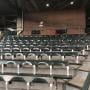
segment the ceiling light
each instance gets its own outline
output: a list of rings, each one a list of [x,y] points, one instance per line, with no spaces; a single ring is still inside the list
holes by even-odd
[[[74,1],[71,1],[70,4],[73,5],[74,3]]]
[[[50,4],[48,3],[47,2],[46,7],[50,7]]]

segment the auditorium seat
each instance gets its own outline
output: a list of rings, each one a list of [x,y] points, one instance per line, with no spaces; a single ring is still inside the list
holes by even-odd
[[[3,59],[6,60],[13,60],[14,58],[14,54],[13,56],[12,52],[5,52],[3,56]]]
[[[14,56],[15,56],[14,59],[17,60],[25,60],[26,58],[24,54],[23,56],[23,53],[18,52],[20,53],[17,52]]]
[[[13,61],[7,61],[9,62],[5,62],[7,63],[3,65],[5,65],[3,68],[3,72],[6,73],[4,72],[11,73],[17,73],[17,64]]]
[[[34,54],[36,53],[28,53],[26,57],[26,60],[37,60],[39,58]]]
[[[63,88],[65,83],[66,87],[70,87],[68,85],[75,85],[78,87],[80,86],[76,83],[79,83],[77,79],[83,76],[83,72],[81,76],[80,72],[81,73],[80,71],[85,70],[90,71],[86,68],[83,68],[87,66],[85,66],[85,62],[88,58],[89,61],[88,54],[89,56],[89,41],[85,40],[84,42],[85,38],[81,39],[78,40],[78,37],[81,38],[81,36],[73,35],[69,35],[63,36],[63,35],[61,36],[25,36],[8,36],[8,40],[6,36],[5,39],[1,42],[0,47],[0,54],[1,58],[0,67],[1,74],[18,75],[26,75],[27,81],[24,80],[24,82],[17,82],[20,80],[13,81],[15,80],[10,80],[10,83],[7,85],[9,86],[8,88],[12,90],[16,89],[19,90],[30,90],[27,88],[34,89],[38,90],[37,89],[42,90],[44,84],[40,83],[38,84],[42,86],[38,88],[35,88],[38,86],[37,82],[31,81],[33,82],[27,82],[28,80],[27,76],[31,75],[35,76],[39,75],[41,76],[46,75],[45,78],[49,76],[52,77],[53,75],[61,77],[64,81],[65,82],[61,83],[60,84]],[[53,87],[55,89],[59,87],[58,84],[59,83],[53,85],[49,83],[45,84],[46,85],[47,85],[48,90]],[[69,78],[70,76],[74,77],[70,80],[69,81],[66,79],[64,78]],[[80,73],[78,73],[78,71],[79,70]],[[19,87],[19,83],[21,86]],[[78,74],[78,76],[77,77],[77,72]],[[81,81],[83,80],[81,79],[80,79]],[[84,79],[83,83],[85,81]],[[55,83],[57,81],[53,82]],[[17,85],[17,87],[14,86]],[[56,80],[57,78],[54,79]],[[22,85],[22,88],[20,88],[21,87]],[[24,77],[23,79],[25,79]],[[67,80],[67,84],[66,83]],[[46,90],[46,88],[44,89]],[[72,90],[72,88],[70,89]],[[14,84],[16,85],[13,85]],[[36,86],[33,86],[34,85]]]

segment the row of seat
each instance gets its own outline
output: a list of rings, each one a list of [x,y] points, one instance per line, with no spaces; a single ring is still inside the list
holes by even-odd
[[[18,82],[19,85],[21,85],[19,84],[23,82],[24,84],[23,83],[24,86],[24,88],[25,90],[29,90],[33,88],[31,88],[32,86],[31,87],[32,83],[41,83],[42,87],[44,83],[45,84],[48,84],[49,88],[48,89],[49,90],[53,90],[54,86],[56,86],[57,87],[55,83],[56,83],[57,80],[62,79],[69,79],[67,80],[72,79],[72,76],[68,76],[64,75],[65,76],[61,75],[51,75],[53,76],[47,75],[41,75],[43,74],[35,75],[33,76],[32,74],[28,76],[29,75],[21,74],[17,76],[16,74],[10,74],[12,75],[6,74],[8,75],[4,74],[0,74],[0,81],[1,83],[5,84],[5,89],[3,90],[12,90],[10,89],[14,90],[12,89],[18,89],[17,87],[19,86],[16,86],[15,85],[18,85],[16,83]],[[16,87],[13,87],[9,85],[13,85],[14,82],[14,85],[14,86]],[[18,87],[21,89],[19,90],[21,90],[23,86],[20,86],[22,87]],[[47,90],[47,88],[45,89],[43,90]],[[3,82],[4,80],[4,83]]]
[[[5,51],[10,51],[8,50],[12,51],[15,50],[19,51],[19,50],[23,52],[24,51],[29,51],[27,52],[36,51],[41,51],[39,52],[44,51],[48,51],[52,52],[53,51],[84,51],[82,50],[86,51],[85,50],[89,50],[88,46],[87,49],[84,49],[86,48],[82,45],[83,46],[68,46],[70,45],[64,46],[42,46],[36,45],[38,46],[32,45],[23,45],[25,44],[21,45],[11,45],[5,44],[7,45],[2,44],[1,46],[0,44],[0,50]]]
[[[14,78],[14,81],[17,76],[17,81],[19,81],[21,77],[22,78],[25,80],[27,86],[27,90],[29,90],[30,86],[30,83],[34,80],[32,79],[38,78],[38,80],[43,79],[47,81],[50,85],[50,90],[54,90],[52,88],[54,82],[55,84],[55,80],[62,79],[72,79],[72,75],[70,75],[70,70],[69,72],[70,69],[68,62],[64,61],[33,61],[35,60],[27,61],[23,61],[25,60],[19,61],[21,60],[16,61],[2,60],[4,61],[0,61],[0,66],[1,64],[2,70],[1,68],[2,71],[0,75],[0,79],[1,77],[3,81],[5,81],[6,86],[6,90],[8,90],[9,81],[11,83],[12,83]],[[50,70],[50,73],[48,74],[36,74],[36,71],[38,67],[36,66],[39,65],[37,66],[42,65],[49,66]],[[66,70],[66,75],[62,75],[58,74],[60,75],[55,74],[54,76],[53,72],[54,66],[58,66],[56,67],[61,66],[65,67],[63,66],[67,67],[65,68]],[[24,67],[25,64],[27,66],[28,65],[33,67],[33,73],[32,74],[26,73],[22,72],[24,73],[20,73],[20,68]],[[4,72],[4,71],[8,66],[10,64],[13,66],[17,65],[16,66],[17,70],[16,69],[17,72],[16,73],[14,72],[15,73],[9,72]],[[38,81],[39,83],[41,82],[39,81]],[[13,69],[13,67],[11,68]]]
[[[33,35],[19,36],[15,37],[15,38],[19,37],[21,40],[24,36],[25,39],[28,39],[29,36],[29,39],[37,39],[35,38],[41,39],[39,38],[44,39],[44,38],[51,39],[56,39],[60,38],[65,39],[63,38],[72,39],[85,39],[83,38],[88,39],[90,38],[89,35],[81,34],[76,34],[78,35],[73,34],[69,35],[71,34],[65,34],[63,35]],[[11,40],[14,36],[9,35],[8,38],[12,37]]]
[[[50,90],[53,90],[53,83],[55,83],[54,81],[58,80],[56,79],[61,79],[66,80],[74,78],[71,72],[72,69],[74,73],[74,67],[71,67],[71,65],[81,65],[81,63],[79,63],[79,58],[81,57],[85,57],[84,60],[89,55],[86,55],[86,50],[88,50],[89,50],[89,39],[86,39],[86,38],[84,35],[82,39],[81,36],[77,36],[81,38],[80,39],[79,41],[77,39],[77,37],[69,36],[48,36],[27,36],[18,36],[20,37],[14,36],[7,36],[1,41],[0,48],[0,59],[1,57],[0,63],[1,69],[1,73],[0,77],[5,81],[6,86],[6,90],[8,90],[9,81],[13,81],[12,79],[15,77],[23,77],[27,85],[27,90],[29,90],[30,82],[32,82],[32,79],[36,78],[34,77],[41,78],[47,80],[47,81],[50,85]],[[74,62],[75,60],[75,63],[72,63],[68,62],[69,60],[66,61],[65,59],[70,56],[70,60],[72,57]],[[44,74],[45,70],[44,68],[46,68],[46,72],[50,72],[48,74]],[[38,73],[40,71],[38,70],[42,70],[42,74]],[[36,42],[41,42],[39,41],[44,41],[40,44]],[[73,46],[72,46],[70,42],[72,42],[73,40]],[[81,40],[83,44],[83,45],[81,44]],[[56,71],[59,71],[57,74]],[[69,39],[66,37],[70,37]],[[88,45],[88,49],[87,49],[87,45]],[[58,43],[58,41],[59,41],[61,42]],[[49,42],[50,40],[50,43],[47,43]],[[52,45],[51,42],[53,42]],[[53,44],[55,42],[57,43]],[[80,43],[76,43],[79,42],[80,42]],[[45,43],[47,44],[42,44]],[[58,56],[58,61],[57,59]],[[76,74],[75,72],[74,74]],[[84,40],[86,41],[83,41]],[[86,42],[88,43],[85,43]],[[48,46],[45,46],[46,45]],[[76,70],[75,71],[76,73]]]
[[[48,61],[55,60],[62,60],[63,61],[68,59],[69,57],[72,58],[71,61],[73,59],[74,62],[79,63],[79,61],[80,63],[79,58],[82,57],[82,59],[86,59],[88,55],[85,55],[79,54],[76,52],[52,52],[54,53],[48,52],[43,52],[45,53],[39,52],[30,52],[32,53],[28,52],[4,52],[0,53],[0,58],[1,60],[5,59],[6,60],[11,60],[9,59],[14,60],[19,60],[17,59],[22,60],[33,60],[31,59],[36,60],[50,60]]]
[[[6,37],[5,36],[4,41],[1,45],[0,43],[0,59],[13,59],[11,60],[18,59],[27,60],[31,58],[31,57],[35,57],[35,59],[33,60],[43,59],[43,56],[48,57],[48,60],[52,60],[52,57],[55,56],[59,57],[60,58],[59,56],[61,56],[61,59],[64,60],[66,56],[70,56],[73,57],[74,55],[74,60],[75,58],[77,63],[79,62],[78,59],[79,61],[79,56],[85,57],[85,58],[87,57],[85,49],[85,46],[83,45],[72,45],[74,46],[69,45],[59,46],[58,44],[55,46],[45,46],[41,45],[43,46],[38,45],[34,46],[36,45],[33,45],[29,44],[31,45],[24,44],[20,43],[22,44],[16,44],[12,43],[14,44],[9,44],[5,42],[6,41],[7,41],[8,38],[6,38],[9,37],[10,40],[13,38],[18,40],[20,37],[21,41],[20,42],[22,41],[23,43],[23,39],[27,41],[27,39],[25,38],[29,38],[30,40],[30,37],[22,37],[12,36],[8,36]],[[88,45],[87,47],[87,51],[89,49]]]
[[[72,49],[77,49],[77,51],[80,47],[83,51],[83,49],[89,50],[89,43],[83,42],[85,43],[78,43],[80,42],[76,43],[72,43],[72,41],[68,43],[66,42],[65,41],[60,43],[59,41],[53,41],[53,43],[49,41],[45,40],[48,42],[41,42],[43,41],[36,39],[40,42],[36,43],[38,42],[31,40],[33,39],[29,39],[33,42],[32,43],[28,43],[30,42],[24,38],[26,37],[24,37],[20,40],[18,39],[22,37],[15,37],[15,36],[12,38],[18,38],[14,41],[15,40],[11,40],[12,36],[10,39],[6,39],[7,37],[3,39],[3,40],[0,45],[1,48],[6,47],[12,47],[25,48],[25,47],[30,48],[34,47],[42,49],[43,48],[47,47],[52,49],[58,47],[62,49],[69,49],[67,48]],[[29,38],[28,36],[27,38]]]
[[[12,70],[15,69],[17,74],[20,74],[20,68],[26,69],[24,68],[28,66],[28,69],[25,70],[27,70],[31,68],[29,67],[32,66],[33,70],[31,70],[31,74],[32,73],[35,75],[39,68],[39,66],[42,66],[40,67],[45,66],[44,68],[48,67],[47,71],[48,69],[49,71],[48,75],[49,74],[52,75],[54,70],[52,69],[56,69],[54,68],[56,67],[54,66],[59,67],[59,68],[56,68],[57,70],[61,68],[60,67],[60,66],[64,68],[63,69],[66,69],[64,73],[64,74],[69,75],[70,75],[70,69],[69,64],[71,65],[72,64],[73,66],[73,63],[67,63],[69,62],[63,61],[54,61],[56,60],[50,61],[46,60],[42,61],[40,60],[36,61],[32,60],[25,61],[21,60],[23,61],[19,60],[15,61],[16,60],[11,61],[11,60],[6,61],[8,60],[2,60],[4,61],[0,61],[1,68],[1,72],[4,73],[5,69],[4,71],[4,67],[6,70],[10,64],[12,68]],[[77,64],[75,65],[79,65],[81,64]],[[57,73],[54,74],[59,75]],[[9,72],[12,73],[12,71]],[[24,71],[23,73],[25,73]],[[61,69],[62,70],[62,68]]]
[[[76,44],[72,43],[74,44],[70,43],[59,43],[58,41],[54,41],[53,44],[49,42],[47,43],[42,42],[40,43],[34,42],[30,43],[26,42],[24,43],[23,41],[21,42],[22,41],[18,42],[18,43],[13,41],[12,44],[10,40],[10,42],[4,41],[6,42],[1,42],[0,45],[4,44],[5,45],[32,45],[45,46],[43,45],[52,46],[64,46],[62,45],[67,46],[72,46],[70,45],[77,46],[85,46],[89,44],[85,43],[83,44],[75,43]]]
[[[87,46],[88,45],[89,47],[89,43],[83,42],[85,43],[78,43],[80,42],[74,43],[75,42],[71,43],[73,42],[66,43],[68,42],[61,42],[57,41],[51,42],[50,41],[46,42],[32,42],[28,43],[30,42],[18,41],[20,42],[12,41],[13,42],[9,41],[11,42],[5,41],[0,43],[1,44],[3,44],[8,45],[6,44],[11,45],[29,45],[27,46],[32,45],[45,46],[45,45],[50,46],[54,46],[59,45],[57,46],[61,46],[65,45],[63,46],[68,45],[69,46],[73,45],[77,45],[80,46],[78,45],[82,46],[80,45]]]

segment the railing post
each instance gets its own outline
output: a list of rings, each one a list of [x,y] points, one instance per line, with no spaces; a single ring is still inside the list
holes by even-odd
[[[89,50],[89,46],[87,44],[87,50]]]
[[[27,83],[27,90],[29,90],[29,87],[30,83],[28,81]]]
[[[6,81],[5,84],[6,90],[8,90],[8,81]]]
[[[35,56],[36,60],[38,60],[38,55]]]
[[[70,74],[70,67],[69,66],[65,67],[67,68],[67,76],[71,75]]]
[[[50,90],[53,90],[53,83],[51,81],[50,86]]]
[[[76,62],[78,65],[79,61],[79,56],[76,56]]]
[[[4,64],[2,64],[1,67],[2,67],[2,71],[1,71],[3,75],[4,71]]]
[[[19,75],[20,71],[20,65],[18,63],[17,68],[17,72]]]
[[[83,55],[85,55],[85,49],[83,49],[82,52]]]
[[[62,56],[62,61],[64,61],[64,56]]]
[[[52,65],[50,65],[50,75],[52,75]]]
[[[35,76],[36,72],[36,65],[33,65],[33,73]]]
[[[51,55],[49,55],[49,60],[51,60]]]

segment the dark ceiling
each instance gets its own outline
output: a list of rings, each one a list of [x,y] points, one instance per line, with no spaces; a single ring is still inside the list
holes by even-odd
[[[21,9],[23,4],[22,3],[23,0],[0,0],[0,15],[13,15],[17,14],[17,12]]]
[[[68,8],[90,8],[90,0],[4,0],[0,0],[0,15],[5,14],[3,15],[14,14],[21,13],[19,12],[23,10],[26,14],[27,13],[35,12],[38,11],[36,12],[40,11],[55,10],[60,10]],[[46,7],[47,2],[48,3],[51,5],[48,7]],[[72,1],[75,3],[72,5],[70,3]]]
[[[60,10],[70,8],[85,8],[90,6],[90,0],[26,0],[25,1],[24,7],[25,11],[30,12],[37,11],[41,11],[54,10]],[[48,3],[51,5],[48,7],[46,7],[47,2]],[[73,5],[69,4],[73,1],[75,3]]]

